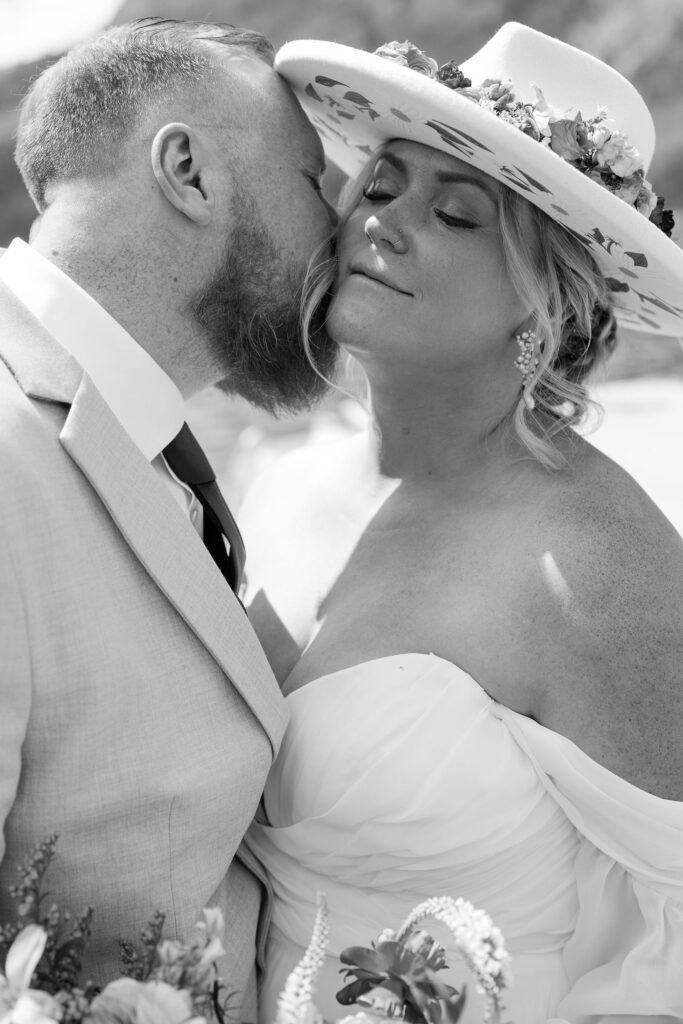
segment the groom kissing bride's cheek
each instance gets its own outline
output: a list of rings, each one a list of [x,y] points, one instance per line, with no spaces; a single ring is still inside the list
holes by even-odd
[[[309,259],[328,259],[334,214],[318,190],[324,159],[320,140],[273,66],[273,50],[261,34],[221,26],[150,20],[110,30],[63,57],[36,80],[22,103],[16,158],[39,214],[28,243],[15,239],[0,260],[0,459],[3,481],[0,545],[0,922],[12,919],[16,867],[34,845],[56,830],[60,839],[48,882],[51,898],[67,909],[96,908],[84,974],[99,984],[119,974],[119,939],[134,939],[155,909],[166,914],[165,936],[189,938],[203,906],[218,905],[227,923],[223,975],[243,1001],[242,1019],[255,1020],[254,959],[261,883],[236,852],[255,811],[287,720],[284,701],[238,597],[245,551],[238,530],[214,482],[211,467],[185,424],[184,400],[214,383],[270,411],[305,408],[321,394],[321,378],[311,367],[299,339],[299,299]],[[333,371],[334,351],[318,331],[316,363],[326,377]]]
[[[522,1024],[652,1024],[683,1019],[683,540],[631,477],[588,442],[578,430],[590,409],[589,374],[612,353],[622,327],[652,336],[683,336],[683,254],[671,237],[674,219],[646,177],[654,146],[654,125],[643,99],[626,79],[595,57],[523,25],[508,22],[473,57],[440,65],[408,41],[387,43],[373,54],[317,39],[287,43],[276,55],[257,33],[153,19],[106,33],[43,72],[23,102],[16,157],[40,214],[28,245],[16,240],[0,262],[2,526],[0,793],[5,843],[0,881],[3,921],[13,866],[48,832],[61,833],[50,889],[63,905],[97,907],[87,971],[98,982],[117,975],[118,938],[134,937],[154,909],[166,915],[167,933],[186,940],[204,905],[222,909],[227,926],[222,974],[242,1020],[256,1020],[256,960],[260,1024],[332,1020],[359,995],[373,1013],[428,1024],[475,1024],[486,1008],[472,986],[462,998],[467,966],[473,969],[492,1014]],[[246,545],[183,415],[183,400],[212,383],[273,412],[310,406],[334,374],[337,345],[364,378],[367,427],[341,442],[288,455],[254,486],[239,516]],[[420,917],[427,907],[455,931],[447,956],[426,937],[385,932]],[[319,191],[325,156],[349,177],[338,218]],[[500,1002],[503,944],[488,915],[504,936],[515,980]],[[328,901],[304,964],[319,891]],[[339,955],[356,980],[339,978]]]

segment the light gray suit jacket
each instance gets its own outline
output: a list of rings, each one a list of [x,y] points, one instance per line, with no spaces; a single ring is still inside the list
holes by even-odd
[[[100,984],[119,973],[118,939],[133,939],[156,908],[166,913],[166,936],[190,939],[203,906],[221,905],[227,924],[227,956],[219,967],[229,988],[247,994],[242,1019],[253,1019],[253,968],[261,886],[234,854],[253,815],[286,724],[285,704],[248,620],[199,537],[149,463],[126,434],[84,372],[0,282],[0,820],[5,836],[0,845],[0,922],[14,916],[6,887],[17,879],[15,867],[33,844],[55,831],[61,834],[47,887],[65,909],[95,908],[94,931],[86,973]]]

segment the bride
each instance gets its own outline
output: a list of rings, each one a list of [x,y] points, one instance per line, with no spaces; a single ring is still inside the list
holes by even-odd
[[[508,24],[470,61],[440,69],[410,44],[391,44],[375,55],[323,42],[290,43],[277,60],[321,134],[329,156],[355,179],[341,221],[329,332],[368,377],[369,429],[335,447],[297,453],[255,488],[243,512],[249,551],[249,612],[287,697],[292,721],[265,791],[263,817],[249,832],[247,844],[269,873],[274,895],[262,997],[263,1022],[273,1022],[277,996],[310,937],[317,890],[325,891],[330,911],[330,955],[315,998],[325,1018],[341,1017],[338,953],[348,945],[366,945],[428,896],[462,896],[487,912],[505,935],[515,979],[505,1002],[516,1024],[683,1020],[683,543],[633,479],[571,429],[586,410],[585,376],[614,346],[617,323],[668,335],[683,333],[683,255],[666,236],[671,221],[644,177],[655,137],[644,101],[623,77],[588,55],[520,25]],[[481,1006],[472,992],[465,1019],[481,1020]],[[462,965],[452,962],[454,984],[464,981]]]

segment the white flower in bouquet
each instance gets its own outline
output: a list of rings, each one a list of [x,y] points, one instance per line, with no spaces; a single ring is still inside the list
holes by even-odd
[[[165,982],[158,981],[142,982],[127,978],[120,978],[108,984],[102,992],[93,999],[86,1020],[88,1024],[121,1024],[122,1020],[140,1024],[205,1024],[205,1018],[194,1015],[192,1000],[188,991],[177,989]]]
[[[314,1003],[313,992],[316,978],[324,962],[329,938],[326,901],[322,894],[318,892],[317,901],[318,908],[311,939],[303,957],[295,969],[290,974],[278,1001],[276,1024],[315,1024],[323,1021]]]
[[[28,925],[20,931],[14,940],[7,954],[4,975],[0,973],[0,1024],[53,1024],[60,1017],[60,1008],[52,996],[47,993],[30,988],[32,977],[44,951],[47,939],[46,931],[37,925]]]

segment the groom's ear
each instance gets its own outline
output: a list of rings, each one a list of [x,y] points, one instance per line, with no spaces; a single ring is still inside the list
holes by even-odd
[[[214,207],[213,191],[206,184],[205,149],[199,134],[184,123],[170,123],[160,129],[153,140],[151,148],[151,159],[153,172],[159,187],[167,200],[182,214],[199,226],[207,226],[212,218]]]

